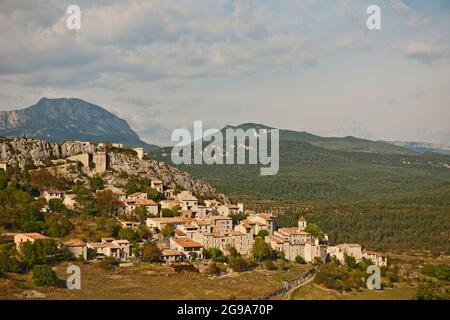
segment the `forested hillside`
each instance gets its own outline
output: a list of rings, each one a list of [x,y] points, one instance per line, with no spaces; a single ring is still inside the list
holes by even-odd
[[[390,202],[400,204],[426,204],[442,206],[450,205],[450,157],[431,153],[407,155],[341,151],[325,149],[305,142],[287,141],[280,140],[280,170],[276,176],[260,176],[259,167],[255,165],[180,165],[181,169],[207,181],[223,192],[240,199],[280,200],[298,202],[327,203],[344,203],[366,201]],[[170,148],[162,148],[151,154],[154,158],[170,163]]]

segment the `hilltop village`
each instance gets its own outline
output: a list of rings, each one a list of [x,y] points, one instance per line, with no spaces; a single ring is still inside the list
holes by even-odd
[[[98,239],[56,237],[50,237],[38,232],[23,232],[7,233],[13,237],[19,253],[26,242],[32,244],[40,240],[53,239],[76,259],[97,261],[107,258],[112,258],[125,263],[138,263],[142,255],[142,250],[151,245],[155,252],[152,259],[156,262],[186,265],[193,261],[209,258],[214,250],[218,250],[225,255],[255,256],[255,250],[262,242],[270,248],[271,252],[288,261],[301,261],[305,263],[323,262],[334,258],[342,262],[349,256],[354,257],[356,263],[366,258],[379,266],[387,266],[387,258],[381,254],[365,250],[358,244],[341,244],[331,245],[327,235],[317,226],[309,224],[303,217],[299,218],[297,227],[279,228],[275,216],[269,213],[246,210],[243,203],[230,204],[226,199],[208,198],[204,196],[199,197],[192,192],[178,187],[168,187],[168,183],[162,179],[151,179],[146,191],[129,192],[123,186],[103,181],[102,176],[109,168],[106,144],[78,143],[84,146],[77,154],[54,160],[47,167],[35,168],[30,173],[42,170],[50,170],[55,174],[66,174],[74,163],[78,163],[86,180],[96,179],[103,182],[94,190],[91,186],[90,194],[76,192],[70,189],[59,189],[55,187],[42,189],[37,197],[43,202],[40,211],[48,215],[56,214],[62,207],[73,212],[81,212],[85,204],[79,199],[87,197],[110,199],[111,206],[105,210],[107,215],[115,220],[120,229],[116,236],[103,237]],[[126,149],[120,144],[113,144],[108,146],[142,160],[145,155],[142,148]],[[1,161],[0,170],[6,171],[14,163]],[[83,181],[78,181],[77,188],[81,188]]]

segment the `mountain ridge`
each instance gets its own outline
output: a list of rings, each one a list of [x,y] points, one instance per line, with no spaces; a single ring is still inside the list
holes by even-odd
[[[61,142],[65,140],[78,140],[94,142],[101,142],[106,141],[122,143],[128,146],[142,146],[148,151],[156,148],[157,146],[149,144],[141,140],[137,133],[133,131],[125,120],[120,118],[107,110],[101,107],[78,98],[61,98],[51,99],[43,97],[34,105],[21,109],[6,111],[0,111],[0,135],[8,137],[21,136],[32,138],[43,139],[57,142]]]
[[[279,129],[280,134],[279,135],[280,141],[303,142],[309,143],[316,146],[331,150],[335,150],[355,152],[384,153],[382,154],[400,154],[411,155],[416,153],[415,151],[383,141],[375,141],[351,136],[341,137],[324,137],[310,133],[306,131],[297,131],[289,129]],[[252,123],[243,123],[237,126],[227,125],[222,129],[222,131],[228,128],[235,128],[244,130],[253,129],[274,129],[276,128],[263,124]]]
[[[388,141],[388,143],[389,143],[409,149],[419,153],[431,152],[436,153],[447,155],[450,155],[450,146],[443,144],[439,143],[435,143],[416,141]]]
[[[322,140],[317,136],[289,131],[287,139],[281,130],[280,135],[279,170],[277,174],[272,176],[261,176],[259,165],[209,165],[205,164],[177,165],[181,170],[189,172],[194,176],[209,182],[220,191],[242,200],[291,201],[299,203],[324,203],[328,204],[345,203],[357,203],[371,201],[383,203],[429,205],[450,205],[450,157],[431,153],[417,153],[383,142],[377,142],[351,137],[326,139]],[[149,153],[152,158],[171,164],[171,147],[165,147]],[[355,152],[361,145],[371,149],[385,152]],[[329,144],[327,149],[316,143],[324,141],[328,143],[338,141],[337,148]],[[314,139],[313,143],[304,141],[305,137]],[[356,146],[347,145],[356,142]],[[243,129],[249,126],[245,123]],[[390,149],[391,153],[385,151]]]

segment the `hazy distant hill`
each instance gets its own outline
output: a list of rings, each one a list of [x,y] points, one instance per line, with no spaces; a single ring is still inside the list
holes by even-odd
[[[273,176],[260,176],[259,167],[255,165],[180,165],[181,169],[209,182],[221,191],[238,198],[269,199],[281,201],[340,203],[367,201],[395,202],[401,204],[450,204],[450,157],[436,154],[420,154],[386,143],[354,138],[324,138],[303,132],[280,130],[280,169],[278,174]],[[162,148],[152,152],[150,156],[169,163],[171,148]],[[241,128],[250,128],[253,124],[244,124]],[[257,124],[257,128],[266,127]],[[345,150],[335,150],[341,147]]]
[[[433,143],[421,142],[413,142],[397,141],[393,141],[389,143],[421,153],[427,152],[431,152],[438,153],[446,155],[450,155],[450,146],[442,144]]]
[[[326,149],[346,151],[359,152],[379,153],[386,154],[415,154],[415,152],[409,149],[386,142],[382,141],[375,141],[348,136],[349,137],[322,137],[303,131],[299,132],[291,130],[284,130],[280,129],[280,141],[303,142],[307,142]],[[224,128],[239,128],[246,130],[250,128],[261,129],[270,129],[271,127],[265,125],[252,123],[246,123],[235,127],[229,125]]]
[[[122,143],[129,146],[143,146],[148,150],[153,150],[156,146],[150,145],[142,141],[139,137],[129,126],[127,122],[99,106],[92,104],[80,99],[72,98],[64,98],[54,99],[42,98],[39,102],[34,105],[24,109],[9,111],[0,111],[0,136],[12,137],[13,136],[22,136],[32,138],[37,138],[60,142],[64,140],[77,140],[97,142],[106,141]]]

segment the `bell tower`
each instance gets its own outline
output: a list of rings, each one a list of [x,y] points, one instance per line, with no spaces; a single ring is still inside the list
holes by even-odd
[[[307,226],[307,222],[306,220],[302,215],[298,220],[298,226],[299,230],[303,231],[304,230],[305,230]]]

